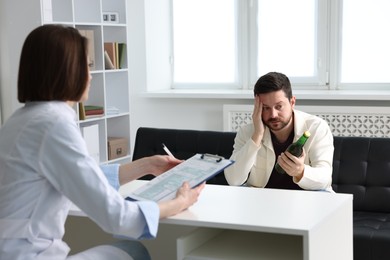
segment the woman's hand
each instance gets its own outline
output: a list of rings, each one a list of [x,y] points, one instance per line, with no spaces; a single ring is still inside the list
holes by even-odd
[[[165,155],[154,155],[156,156],[146,157],[148,166],[149,167],[148,172],[150,174],[157,176],[165,172],[183,162],[183,160],[180,160],[171,156]]]
[[[190,188],[189,182],[184,182],[182,186],[178,190],[175,198],[171,200],[162,202],[159,203],[160,213],[160,219],[175,215],[188,208],[193,205],[197,201],[199,196],[201,192],[205,186],[205,182],[196,187]]]
[[[145,157],[134,161],[120,166],[119,173],[119,180],[121,185],[144,176],[150,174],[157,176],[165,172],[170,169],[184,161],[167,155],[153,155],[155,156]]]

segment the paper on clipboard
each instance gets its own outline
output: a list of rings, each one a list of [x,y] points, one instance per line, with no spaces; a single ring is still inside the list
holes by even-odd
[[[156,177],[130,194],[126,199],[133,200],[147,200],[160,201],[172,199],[174,198],[179,187],[181,187],[184,181],[188,181],[191,187],[194,187],[200,184],[221,172],[227,167],[235,162],[221,157],[207,154],[197,154],[190,158],[164,173]]]

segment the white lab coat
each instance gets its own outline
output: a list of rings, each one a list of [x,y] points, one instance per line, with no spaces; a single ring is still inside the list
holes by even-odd
[[[69,248],[62,238],[64,234],[64,225],[71,203],[75,204],[102,228],[107,232],[126,237],[138,238],[151,238],[156,236],[158,226],[159,212],[157,204],[153,202],[129,202],[124,200],[117,191],[110,184],[97,163],[88,154],[86,146],[75,120],[75,111],[64,102],[56,101],[49,102],[32,102],[15,112],[0,130],[0,260],[17,259],[98,259],[96,253],[104,259],[123,259],[129,256],[118,249],[97,248],[76,256],[68,257]]]

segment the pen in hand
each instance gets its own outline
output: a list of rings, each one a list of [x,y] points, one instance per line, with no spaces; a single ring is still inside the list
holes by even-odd
[[[170,157],[175,158],[174,156],[170,151],[165,145],[166,144],[162,143],[162,146],[164,150]]]

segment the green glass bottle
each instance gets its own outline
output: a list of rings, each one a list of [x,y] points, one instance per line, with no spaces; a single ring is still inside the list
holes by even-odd
[[[293,155],[297,157],[300,157],[303,152],[303,147],[306,142],[310,136],[310,132],[309,131],[305,131],[303,135],[295,142],[290,145],[286,150],[287,151],[291,153]],[[282,167],[277,163],[275,164],[275,168],[278,172],[283,174],[286,173]]]

